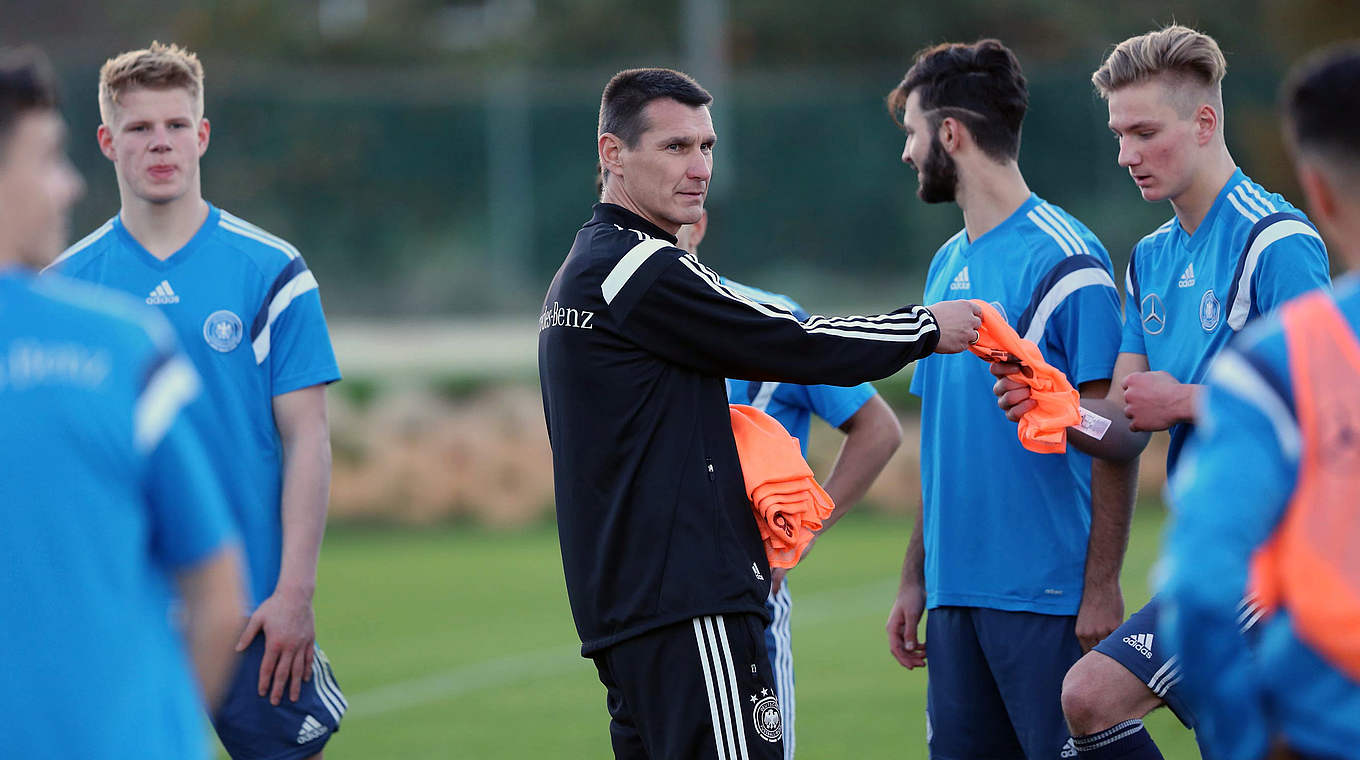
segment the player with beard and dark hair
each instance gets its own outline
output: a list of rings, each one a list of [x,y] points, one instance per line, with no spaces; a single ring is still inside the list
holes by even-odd
[[[922,398],[921,452],[922,514],[906,554],[898,596],[887,625],[892,653],[906,669],[926,665],[926,648],[917,636],[921,614],[929,606],[928,743],[934,757],[1058,757],[1069,739],[1059,700],[1064,673],[1081,655],[1122,622],[1123,604],[1118,582],[1131,514],[1130,505],[1103,495],[1110,466],[1073,449],[1064,454],[1035,454],[1020,447],[1014,425],[996,410],[988,366],[972,356],[930,356],[919,363],[910,389]],[[1088,397],[1105,397],[1120,339],[1119,303],[1106,250],[1083,224],[1031,192],[1017,165],[1021,127],[1028,100],[1025,79],[1013,54],[995,39],[969,44],[944,44],[923,51],[888,99],[889,109],[907,134],[902,161],[917,169],[921,199],[929,203],[954,202],[963,210],[964,228],[941,247],[930,265],[925,292],[929,298],[973,298],[990,302]],[[986,461],[987,477],[978,477],[979,461]]]

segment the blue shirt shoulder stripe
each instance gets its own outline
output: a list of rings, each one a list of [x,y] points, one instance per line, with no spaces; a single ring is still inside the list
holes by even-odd
[[[300,255],[289,261],[288,265],[277,275],[265,296],[259,310],[252,323],[250,337],[253,342],[267,325],[271,305],[280,291],[302,272],[307,271],[307,267],[304,260]]]
[[[1135,263],[1138,247],[1136,244],[1131,251],[1129,261],[1126,272],[1126,284],[1128,293],[1131,297],[1136,312],[1138,307],[1141,302],[1140,288],[1138,278],[1137,269]]]
[[[1241,284],[1245,268],[1248,263],[1248,254],[1258,237],[1276,223],[1287,220],[1299,221],[1311,227],[1313,226],[1303,215],[1296,212],[1285,211],[1270,214],[1255,222],[1239,254],[1231,285],[1225,303],[1231,305],[1235,303]]]
[[[1077,254],[1058,261],[1039,282],[1027,307],[1016,321],[1015,328],[1019,334],[1024,335],[1028,332],[1034,319],[1039,312],[1045,300],[1063,278],[1074,272],[1086,269],[1097,269],[1105,273],[1108,278],[1109,273],[1102,261],[1094,256],[1086,254]]]
[[[71,246],[45,267],[41,271],[46,272],[54,268],[80,253],[88,249],[113,230],[116,217],[110,219],[87,236]]]

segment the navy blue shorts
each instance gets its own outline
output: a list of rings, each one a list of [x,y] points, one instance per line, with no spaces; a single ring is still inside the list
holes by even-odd
[[[1180,693],[1175,687],[1183,675],[1175,655],[1169,657],[1156,634],[1159,611],[1159,600],[1154,596],[1146,605],[1131,616],[1115,631],[1097,645],[1094,650],[1114,659],[1145,683],[1153,692],[1166,703],[1186,727],[1194,729],[1196,724],[1194,713],[1182,700]]]
[[[329,662],[319,646],[315,648],[312,680],[303,682],[298,702],[289,700],[287,689],[278,706],[271,705],[267,697],[258,696],[258,678],[265,647],[265,637],[260,633],[239,657],[236,671],[223,704],[211,719],[223,746],[234,760],[298,760],[321,752],[331,735],[337,731],[347,703],[336,681]]]
[[[968,607],[939,607],[929,611],[926,622],[928,683],[927,736],[932,760],[962,760],[976,758],[1057,758],[1070,737],[1061,708],[1061,686],[1066,672],[1083,653],[1075,634],[1075,617]]]

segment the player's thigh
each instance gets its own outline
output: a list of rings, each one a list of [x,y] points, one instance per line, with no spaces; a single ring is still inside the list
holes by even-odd
[[[928,611],[926,623],[927,669],[927,739],[932,760],[994,759],[1023,757],[1023,751],[1013,731],[1009,717],[978,637],[974,619],[975,607],[939,607]]]
[[[1090,652],[1079,662],[1070,678],[1073,687],[1097,690],[1104,683],[1103,697],[1119,714],[1127,714],[1114,721],[1140,718],[1165,702],[1188,728],[1195,728],[1194,712],[1184,702],[1177,687],[1182,673],[1177,657],[1168,653],[1161,637],[1156,636],[1160,611],[1158,598],[1154,598],[1130,617],[1092,650],[1108,659],[1093,657]],[[1133,678],[1122,675],[1109,661],[1113,661]]]
[[[303,682],[299,699],[295,702],[289,699],[287,690],[277,706],[270,704],[268,697],[258,695],[259,672],[264,653],[265,640],[262,634],[239,656],[232,682],[223,703],[212,717],[213,725],[223,746],[234,760],[304,760],[320,753],[332,735],[339,730],[341,720],[348,706],[328,659],[319,647],[315,648],[313,678]]]
[[[614,645],[600,654],[621,698],[619,714],[625,716],[651,760],[708,758],[780,760],[783,755],[781,713],[764,641],[764,621],[756,615],[710,615],[661,628]]]
[[[1075,634],[1075,617],[979,608],[975,614],[978,637],[1017,738],[1029,758],[1057,758],[1070,737],[1061,707],[1061,693],[1064,676],[1081,655],[1081,645]]]

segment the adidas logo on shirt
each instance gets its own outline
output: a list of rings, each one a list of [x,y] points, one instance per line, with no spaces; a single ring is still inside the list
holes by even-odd
[[[297,735],[296,744],[304,744],[322,736],[328,732],[328,728],[317,720],[312,715],[307,715]]]
[[[180,302],[179,296],[175,294],[168,281],[163,280],[148,296],[145,301],[149,305],[158,305],[171,304]]]
[[[1183,288],[1191,287],[1195,285],[1195,275],[1193,269],[1193,261],[1187,265],[1187,267],[1181,276],[1178,282],[1178,287]]]
[[[967,265],[956,275],[949,285],[949,290],[961,290],[970,289],[970,282]]]
[[[1123,641],[1145,656],[1146,658],[1151,659],[1152,655],[1151,649],[1154,638],[1154,634],[1137,634],[1125,637]]]

